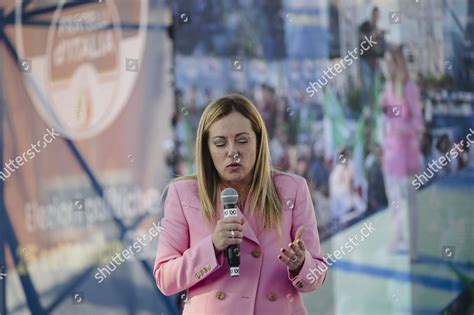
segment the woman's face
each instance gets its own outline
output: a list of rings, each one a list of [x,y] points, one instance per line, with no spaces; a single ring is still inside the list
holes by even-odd
[[[251,126],[251,121],[238,112],[232,112],[212,124],[209,129],[208,145],[213,163],[221,179],[226,182],[243,183],[251,178],[256,159],[256,150],[257,148],[256,135]],[[231,167],[233,163],[237,167]]]

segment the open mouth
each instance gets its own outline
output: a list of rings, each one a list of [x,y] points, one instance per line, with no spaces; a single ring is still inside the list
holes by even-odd
[[[238,163],[232,163],[226,166],[229,167],[237,167],[242,165]]]

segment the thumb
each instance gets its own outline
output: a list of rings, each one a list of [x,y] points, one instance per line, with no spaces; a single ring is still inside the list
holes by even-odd
[[[295,236],[295,240],[300,239],[301,239],[304,229],[304,227],[302,224],[297,230]]]

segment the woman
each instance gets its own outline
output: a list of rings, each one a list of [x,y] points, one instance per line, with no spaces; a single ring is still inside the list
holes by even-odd
[[[188,289],[188,297],[183,314],[307,314],[299,293],[312,291],[320,287],[325,280],[326,272],[315,278],[311,271],[315,268],[327,269],[320,252],[320,246],[314,209],[305,178],[272,170],[267,131],[261,116],[253,104],[242,95],[229,95],[216,100],[206,107],[199,122],[196,139],[196,175],[178,178],[170,183],[164,207],[164,215],[154,268],[154,275],[158,288],[167,296]],[[220,199],[220,192],[227,187],[232,187],[238,191],[237,218],[223,218],[223,209]],[[228,264],[224,254],[225,249],[232,244],[240,245],[240,277],[230,277]]]
[[[420,104],[420,91],[416,84],[410,81],[405,61],[401,49],[391,49],[387,52],[385,60],[388,73],[388,79],[382,99],[383,110],[386,115],[386,126],[384,135],[383,158],[383,165],[386,194],[393,212],[394,224],[394,235],[390,247],[391,251],[404,251],[408,248],[411,260],[416,260],[416,247],[417,219],[414,192],[410,178],[420,171],[420,153],[418,135],[423,126]],[[405,212],[409,214],[409,232],[410,244],[409,248],[404,235]]]

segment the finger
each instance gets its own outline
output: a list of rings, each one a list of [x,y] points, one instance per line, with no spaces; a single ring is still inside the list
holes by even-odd
[[[304,253],[297,244],[293,243],[292,244],[291,242],[290,247],[296,255],[297,257],[302,258],[303,258],[304,254]]]
[[[294,252],[292,250],[286,249],[285,250],[284,248],[280,250],[281,254],[288,258],[289,260],[293,262],[298,259],[298,258]]]
[[[282,262],[289,267],[289,263],[290,265],[291,263],[287,257],[282,255],[278,255],[278,259]]]
[[[295,240],[301,239],[304,229],[304,227],[302,224],[297,230],[295,236]]]
[[[278,254],[278,259],[290,268],[291,267],[293,267],[291,260],[286,256],[281,254],[279,256]]]
[[[227,231],[225,235],[228,237],[226,238],[241,238],[239,239],[243,238],[243,233],[238,231],[234,230],[233,236],[232,237],[232,233],[231,231]]]
[[[242,243],[244,241],[240,238],[226,238],[225,240],[224,238],[223,244],[224,242],[224,247],[226,247],[230,245],[238,245]]]
[[[220,221],[226,224],[231,223],[237,223],[241,225],[242,223],[242,219],[238,217],[228,217],[224,218]]]
[[[220,232],[220,238],[223,239],[233,239],[231,238],[237,239],[241,239],[243,238],[243,234],[242,233],[238,231],[234,231],[234,237],[232,237],[232,232],[230,231],[225,230]]]
[[[305,250],[306,250],[304,241],[302,239],[298,239],[300,240],[297,240],[297,244],[302,251],[305,252]]]
[[[294,245],[292,246],[294,247],[290,246],[290,248],[298,254],[300,252],[304,254],[305,248],[300,246],[302,246],[302,243],[304,247],[304,245],[303,241],[301,239],[297,240],[296,240],[290,244]]]
[[[296,266],[297,265],[286,256],[284,255],[280,255],[279,254],[278,259],[286,265],[290,270],[295,268]]]
[[[243,226],[239,224],[235,223],[227,223],[229,224],[224,224],[222,225],[222,229],[228,231],[234,230],[235,231],[243,231]]]

